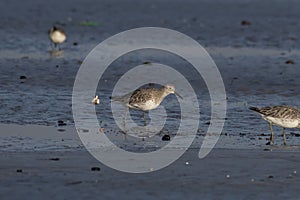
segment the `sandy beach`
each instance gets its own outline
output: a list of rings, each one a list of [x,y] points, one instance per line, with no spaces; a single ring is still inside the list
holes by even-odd
[[[270,135],[268,124],[258,115],[249,110],[248,106],[263,106],[287,104],[300,108],[300,83],[299,79],[300,47],[299,25],[300,13],[300,2],[292,0],[283,1],[233,0],[224,1],[196,0],[153,0],[149,1],[125,0],[102,0],[33,1],[2,0],[0,4],[1,16],[0,71],[0,199],[119,199],[285,199],[298,199],[300,194],[298,189],[300,181],[300,133],[299,129],[287,129],[287,146],[282,145],[281,127],[274,127],[275,137],[275,144],[270,146],[265,145]],[[170,165],[155,172],[149,163],[149,173],[135,174],[120,172],[105,165],[93,157],[87,150],[80,139],[76,130],[72,110],[72,93],[76,75],[85,58],[96,45],[117,33],[139,27],[162,27],[178,31],[187,35],[201,44],[214,60],[223,79],[227,98],[227,112],[222,133],[214,149],[203,159],[198,159],[198,153],[210,123],[211,105],[209,92],[202,78],[196,77],[187,61],[170,53],[152,50],[132,52],[113,62],[100,81],[96,92],[100,97],[100,104],[95,107],[98,120],[103,128],[99,134],[104,134],[121,149],[137,153],[148,152],[167,145],[168,141],[161,140],[164,134],[170,135],[172,141],[178,128],[180,110],[174,96],[167,97],[161,104],[167,109],[170,118],[161,132],[150,138],[142,139],[129,136],[125,141],[123,132],[117,127],[112,116],[110,104],[113,87],[120,76],[132,67],[145,62],[162,63],[173,67],[184,74],[195,90],[199,101],[200,119],[198,130],[192,145],[180,158]],[[62,51],[57,54],[53,53],[47,32],[54,24],[63,28],[67,34],[67,41],[61,45]],[[141,126],[140,113],[134,111],[130,113],[135,122]],[[124,158],[116,156],[117,161]],[[95,106],[89,102],[88,106]]]

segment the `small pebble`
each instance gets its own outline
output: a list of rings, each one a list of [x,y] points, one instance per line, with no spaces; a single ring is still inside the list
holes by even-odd
[[[252,25],[251,24],[251,22],[244,20],[242,22],[241,20],[241,25],[246,26]]]
[[[185,165],[189,165],[189,162],[185,162]]]
[[[292,173],[296,174],[298,172],[296,170]]]
[[[284,63],[289,64],[295,64],[294,61],[290,60],[288,60]]]
[[[83,182],[81,181],[74,181],[72,182],[66,183],[66,185],[74,185],[81,184]]]
[[[56,157],[57,158],[50,158],[49,160],[55,161],[59,161],[60,159]]]
[[[153,168],[148,169],[152,172],[153,170],[154,172],[154,168]]]
[[[57,126],[66,126],[67,124],[62,120],[58,120],[57,124],[59,125]]]
[[[93,167],[92,166],[91,171],[100,171],[100,168],[98,167]]]
[[[21,169],[17,169],[16,172],[18,173],[22,173],[24,171]]]
[[[162,141],[170,141],[170,136],[169,135],[165,135],[162,137]]]
[[[289,40],[293,40],[293,41],[297,40],[297,38],[292,36],[288,37]]]
[[[290,134],[296,137],[300,137],[300,134],[298,133],[291,132]]]
[[[256,181],[252,178],[251,181],[252,182]]]
[[[267,142],[266,145],[271,145],[271,142]]]
[[[230,175],[228,174],[227,173],[226,178],[230,178]]]

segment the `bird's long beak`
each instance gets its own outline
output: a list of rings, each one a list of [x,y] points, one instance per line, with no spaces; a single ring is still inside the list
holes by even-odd
[[[184,98],[178,94],[178,93],[174,91],[174,94],[182,99]]]

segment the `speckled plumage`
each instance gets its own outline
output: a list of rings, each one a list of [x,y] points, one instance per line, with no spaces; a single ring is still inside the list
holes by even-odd
[[[129,107],[133,109],[141,110],[145,111],[154,109],[158,107],[165,97],[172,93],[174,93],[175,89],[173,86],[166,85],[159,89],[157,88],[152,88],[138,89],[134,91],[130,97],[128,104],[128,108]]]
[[[270,123],[270,127],[271,133],[270,142],[274,142],[274,134],[272,129],[272,125],[276,125],[282,127],[283,129],[284,144],[286,144],[285,129],[286,128],[300,128],[300,110],[294,107],[282,105],[283,106],[270,106],[261,108],[251,107],[249,109],[254,111],[260,114],[264,120],[268,121]]]
[[[133,92],[120,97],[113,97],[112,99],[115,101],[119,101],[125,104],[126,104],[127,108],[129,108],[137,110],[146,111],[151,110],[157,108],[164,99],[164,98],[170,94],[175,94],[182,98],[182,97],[175,92],[175,88],[173,85],[169,84],[159,88],[144,88],[138,89]],[[126,111],[123,122],[125,127],[125,123],[127,112],[128,111]],[[143,112],[144,120],[144,125],[146,125],[146,121],[144,113]]]
[[[284,106],[271,106],[260,108],[250,107],[250,109],[255,111],[259,113],[264,116],[268,116],[277,118],[292,119],[299,119],[300,116],[299,109],[290,106],[286,106],[282,105]]]

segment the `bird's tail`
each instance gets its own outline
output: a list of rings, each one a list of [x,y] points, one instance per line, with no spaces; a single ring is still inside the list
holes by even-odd
[[[116,102],[122,103],[126,105],[128,104],[130,98],[132,93],[127,93],[129,94],[126,94],[122,96],[113,96],[111,97],[111,101]]]
[[[260,109],[256,107],[250,106],[249,109],[251,110],[259,113],[260,111]]]
[[[111,101],[115,101],[120,102],[122,100],[122,96],[112,96],[111,99]]]

